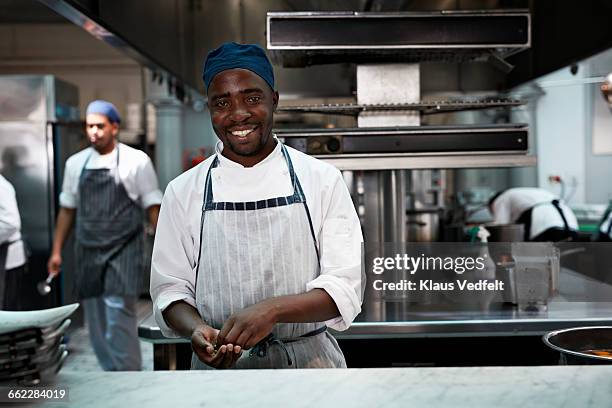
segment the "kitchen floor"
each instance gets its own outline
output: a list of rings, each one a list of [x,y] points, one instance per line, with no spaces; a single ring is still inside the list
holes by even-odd
[[[67,346],[69,353],[68,357],[63,365],[62,370],[66,370],[88,372],[99,372],[103,371],[98,362],[89,340],[89,334],[86,326],[77,328],[66,336],[68,339]],[[153,371],[153,344],[141,341],[142,367],[142,371]],[[152,304],[150,300],[140,299],[138,305],[138,317],[139,321],[151,313],[152,308]]]

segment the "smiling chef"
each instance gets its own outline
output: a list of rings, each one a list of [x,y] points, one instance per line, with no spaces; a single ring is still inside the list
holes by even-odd
[[[151,286],[155,319],[166,337],[190,337],[193,350],[192,369],[227,368],[301,368],[346,367],[344,356],[327,328],[346,330],[361,309],[364,284],[361,269],[361,245],[363,241],[359,220],[340,172],[334,167],[286,146],[272,134],[273,116],[280,96],[275,90],[273,69],[263,49],[257,45],[226,43],[207,54],[203,75],[213,127],[219,139],[215,154],[199,165],[178,177],[168,185],[162,202],[152,259]]]

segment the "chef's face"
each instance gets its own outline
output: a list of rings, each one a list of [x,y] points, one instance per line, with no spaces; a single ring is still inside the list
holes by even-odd
[[[212,123],[215,132],[224,145],[223,155],[234,161],[250,167],[262,160],[274,150],[275,142],[271,133],[273,122],[273,114],[278,102],[278,96],[262,78],[249,70],[241,69],[232,69],[221,72],[214,77],[208,88],[208,105],[210,110]]]
[[[111,123],[105,115],[99,114],[88,114],[86,117],[86,131],[90,142],[95,149],[101,154],[109,153],[113,150],[115,143],[115,138],[118,132],[119,127],[117,123]]]

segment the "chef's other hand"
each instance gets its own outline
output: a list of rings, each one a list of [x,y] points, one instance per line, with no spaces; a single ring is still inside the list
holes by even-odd
[[[241,347],[230,344],[225,344],[215,349],[215,344],[217,344],[217,338],[219,331],[207,325],[200,325],[194,329],[191,338],[191,345],[193,350],[201,361],[212,367],[221,369],[233,367],[238,359],[241,355]]]
[[[270,334],[276,322],[273,306],[264,301],[248,307],[230,316],[219,332],[217,340],[218,344],[232,344],[242,346],[243,349],[250,349],[269,334]]]
[[[49,275],[55,276],[59,275],[62,262],[62,259],[61,254],[53,254],[53,252],[50,258],[49,258],[47,266]]]

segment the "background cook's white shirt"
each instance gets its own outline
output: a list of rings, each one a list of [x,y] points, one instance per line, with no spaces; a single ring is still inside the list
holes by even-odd
[[[14,242],[8,247],[7,258],[4,265],[7,270],[19,267],[25,264],[26,260],[23,241],[21,239],[21,222],[14,187],[0,174],[0,244],[8,242]]]
[[[65,167],[62,191],[60,195],[60,206],[68,208],[76,208],[78,200],[78,184],[80,175],[87,158],[91,155],[87,164],[86,169],[116,168],[117,160],[117,146],[120,150],[119,163],[119,177],[129,197],[145,209],[152,205],[161,204],[162,194],[159,188],[157,177],[150,159],[144,152],[133,148],[119,142],[110,154],[101,155],[92,147],[87,148],[71,156],[67,161]]]
[[[360,312],[362,299],[361,246],[363,240],[360,223],[347,188],[339,170],[330,165],[287,147],[292,162],[305,194],[321,256],[321,274],[304,287],[304,292],[317,288],[324,289],[334,301],[340,312],[340,316],[325,322],[328,326],[337,330],[345,330]],[[164,321],[162,311],[173,302],[183,300],[195,307],[195,271],[199,248],[201,212],[203,201],[203,192],[206,176],[214,155],[202,163],[173,180],[165,191],[159,218],[152,258],[151,289],[155,319],[166,337],[179,337]],[[278,143],[274,151],[264,160],[251,168],[245,168],[221,155],[222,144],[218,142],[217,151],[219,166],[211,171],[215,201],[244,202],[291,195],[293,191],[285,159]]]
[[[516,222],[523,212],[539,204],[550,203],[558,197],[545,190],[537,188],[526,188],[512,188],[507,190],[497,197],[493,204],[494,224],[507,224]],[[554,206],[550,205],[540,205],[532,210],[532,214],[530,239],[550,228],[555,227],[564,228],[563,220]],[[560,205],[568,223],[570,229],[577,230],[578,226],[577,220],[572,210],[560,201]]]

